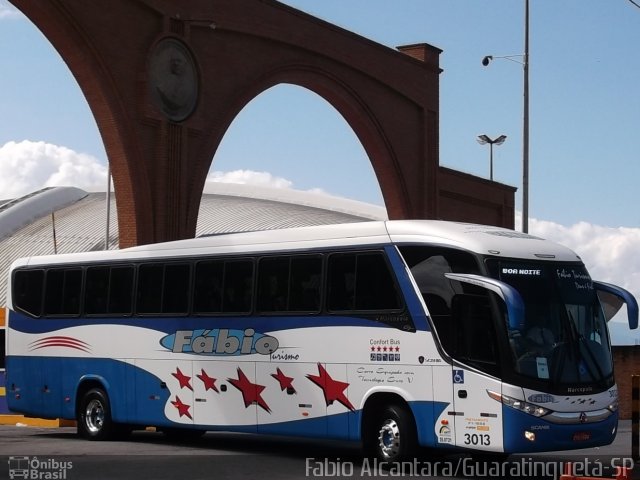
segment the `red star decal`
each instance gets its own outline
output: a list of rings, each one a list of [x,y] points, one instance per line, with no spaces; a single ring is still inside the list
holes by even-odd
[[[201,368],[201,373],[196,376],[204,383],[205,391],[211,389],[219,393],[219,391],[215,384],[216,380],[216,378],[209,377],[207,373],[202,369]]]
[[[385,347],[387,346],[383,347],[383,351],[386,352],[387,351],[387,347]]]
[[[190,379],[192,378],[186,375],[185,375],[181,372],[179,368],[176,368],[176,373],[172,373],[172,377],[173,375],[178,381],[181,389],[186,387],[193,391],[193,389],[190,384]]]
[[[277,369],[277,373],[270,375],[279,382],[281,391],[287,390],[285,389],[291,388],[295,394],[295,390],[292,385],[294,378],[286,376],[278,367]]]
[[[242,370],[238,367],[237,371],[238,373],[238,379],[233,379],[229,378],[228,381],[242,393],[245,406],[246,408],[253,404],[257,404],[269,413],[271,413],[270,409],[261,396],[261,392],[266,388],[261,385],[251,383]]]
[[[373,352],[375,352],[375,348],[373,345],[371,348],[372,353]]]
[[[189,419],[193,419],[190,413],[189,412],[190,406],[182,402],[176,394],[176,400],[171,402],[178,410],[180,418],[181,417],[186,415]]]
[[[395,351],[398,352],[400,351],[400,347],[395,347]]]
[[[377,349],[378,353],[379,352],[382,350],[380,346],[378,346]]]
[[[307,378],[321,388],[322,388],[327,406],[331,405],[336,400],[353,412],[355,409],[344,393],[344,391],[350,384],[336,380],[335,380],[330,376],[322,365],[323,364],[318,363],[319,376],[307,374]]]

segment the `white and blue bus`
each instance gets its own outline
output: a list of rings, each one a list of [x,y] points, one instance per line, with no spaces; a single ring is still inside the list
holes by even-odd
[[[198,435],[208,430],[288,435],[360,441],[368,453],[388,462],[410,457],[417,446],[507,453],[576,449],[608,444],[616,437],[618,398],[614,377],[607,319],[626,302],[630,328],[637,328],[638,306],[634,297],[622,288],[592,280],[579,257],[573,251],[540,238],[497,227],[434,221],[386,221],[219,235],[112,251],[27,258],[14,262],[9,277],[7,339],[7,402],[12,411],[44,418],[76,419],[79,434],[93,441],[152,425],[170,434]]]

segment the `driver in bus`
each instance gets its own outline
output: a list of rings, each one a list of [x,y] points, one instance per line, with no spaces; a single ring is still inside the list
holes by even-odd
[[[530,320],[525,335],[528,345],[528,349],[538,355],[547,356],[551,351],[556,343],[556,336],[549,327],[549,320],[552,314],[548,309],[541,308],[534,311],[528,312]]]

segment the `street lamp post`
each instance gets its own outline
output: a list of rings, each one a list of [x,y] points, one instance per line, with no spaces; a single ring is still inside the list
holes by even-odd
[[[497,145],[502,145],[508,136],[504,135],[501,135],[495,139],[491,139],[490,137],[485,134],[477,136],[477,141],[482,145],[489,144],[490,148],[490,180],[493,181],[493,148],[494,144]]]
[[[500,58],[512,61],[523,65],[523,195],[522,218],[522,231],[528,234],[529,206],[529,0],[525,0],[524,52],[524,54],[515,55],[497,56],[488,55],[483,58],[482,64],[487,67],[492,60]],[[521,57],[521,61],[516,59]]]

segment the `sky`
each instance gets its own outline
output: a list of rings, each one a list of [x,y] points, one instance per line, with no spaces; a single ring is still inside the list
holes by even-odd
[[[532,0],[530,10],[530,233],[566,244],[582,256],[593,277],[622,285],[640,297],[640,136],[640,9],[629,0]],[[521,55],[524,51],[524,0],[287,0],[282,2],[391,48],[402,45],[425,42],[440,48],[440,165],[489,178],[489,147],[476,142],[477,135],[508,136],[504,145],[494,147],[494,180],[517,187],[516,208],[521,210],[523,97],[523,68],[519,63],[497,58],[486,68],[480,62],[485,55]],[[14,198],[48,185],[71,185],[90,190],[106,190],[106,155],[96,124],[78,85],[61,58],[36,27],[5,0],[0,2],[0,199]],[[209,181],[227,181],[317,191],[380,205],[384,203],[369,159],[349,126],[333,108],[314,93],[292,85],[278,85],[255,98],[234,120],[213,160]]]

